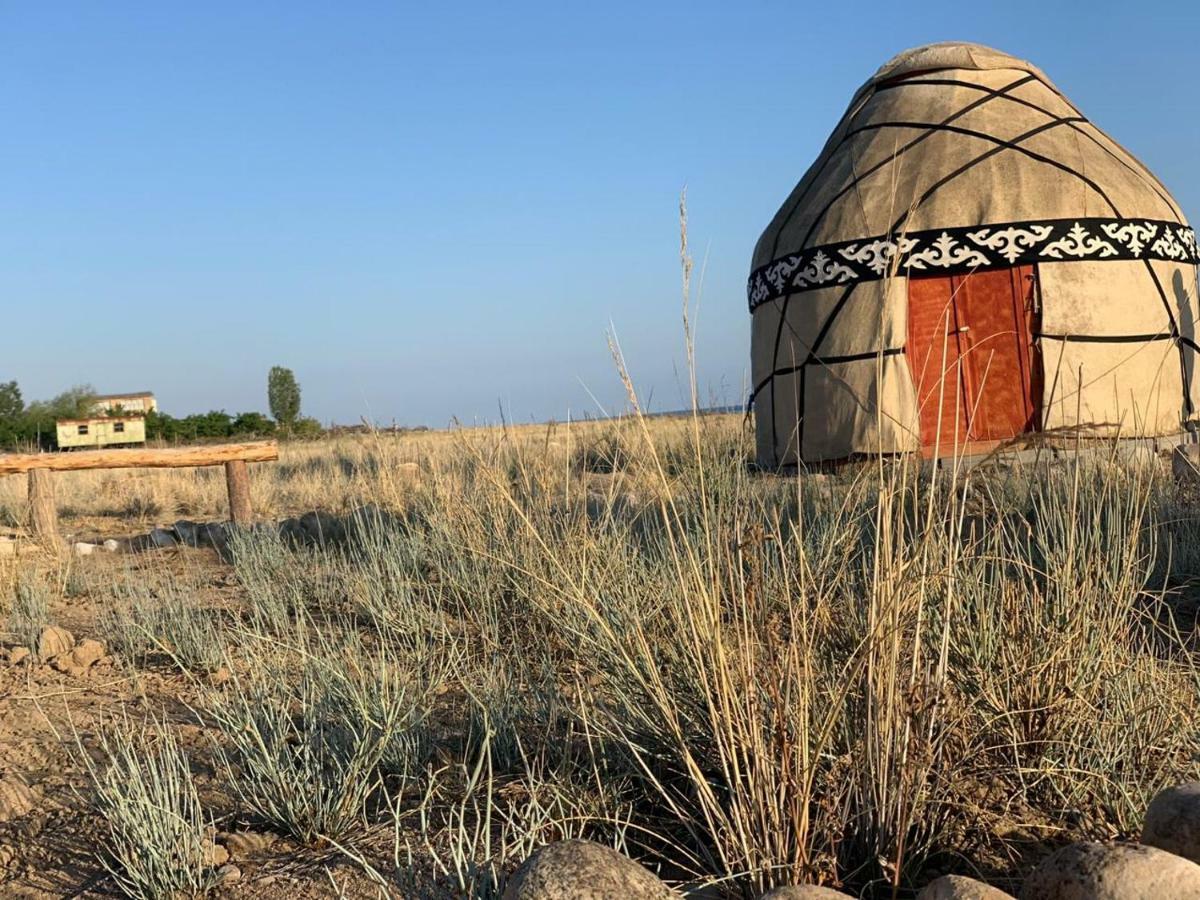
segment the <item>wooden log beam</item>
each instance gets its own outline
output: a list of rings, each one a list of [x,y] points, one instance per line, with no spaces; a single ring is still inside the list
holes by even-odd
[[[273,441],[163,449],[133,448],[37,454],[20,454],[0,455],[0,475],[20,474],[37,470],[62,471],[74,471],[94,469],[204,467],[224,464],[232,461],[251,462],[276,461],[279,457],[278,444]]]
[[[252,524],[253,516],[250,495],[250,488],[247,464],[243,459],[226,461],[225,465],[231,522],[236,526],[246,527]]]

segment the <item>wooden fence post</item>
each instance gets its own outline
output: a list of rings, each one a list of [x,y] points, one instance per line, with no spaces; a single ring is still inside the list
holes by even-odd
[[[31,469],[28,474],[28,496],[31,514],[32,531],[39,540],[56,546],[59,542],[57,515],[54,491],[53,473],[44,469]]]
[[[250,489],[247,462],[240,460],[228,460],[225,465],[231,522],[238,526],[249,526],[252,522],[253,515],[250,497]]]

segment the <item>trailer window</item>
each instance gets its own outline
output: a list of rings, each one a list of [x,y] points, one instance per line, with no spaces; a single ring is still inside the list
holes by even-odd
[[[116,422],[113,426],[114,433],[123,433],[125,430],[125,422]]]
[[[87,435],[89,430],[89,426],[85,424],[77,425],[77,434],[82,436],[83,435]]]

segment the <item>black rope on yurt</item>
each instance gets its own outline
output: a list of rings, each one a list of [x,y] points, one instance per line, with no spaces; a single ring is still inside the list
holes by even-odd
[[[1109,143],[1112,147],[1075,123],[1071,123],[1068,127],[1088,140],[1144,182],[1166,204],[1176,225],[1183,225],[1182,213],[1159,180],[1101,129],[1088,119],[1066,98],[1060,94],[1056,94],[1070,109],[1080,116],[1082,123],[1091,127]],[[906,82],[910,85],[928,85],[961,87],[996,94],[996,90],[976,83],[952,79],[923,79]],[[999,94],[1000,98],[1023,106],[1053,118],[1054,113],[1031,101],[1007,93]],[[891,89],[902,84],[881,86],[878,90]],[[1114,152],[1114,148],[1125,153],[1128,159]]]
[[[971,104],[939,123],[913,123],[904,127],[926,129],[923,133],[880,162],[857,175],[826,202],[824,206],[817,212],[800,242],[800,247],[807,247],[816,229],[837,202],[849,192],[856,189],[868,178],[881,169],[893,163],[901,156],[923,141],[942,131],[951,130],[957,127],[949,123],[991,100],[1004,97],[1003,93],[998,91]],[[875,123],[854,129],[853,134],[889,127],[890,123]],[[1028,81],[1025,79],[1009,85],[1005,90],[1012,89]],[[777,253],[778,235],[772,257]],[[981,132],[974,132],[974,136],[986,134]]]
[[[818,365],[833,365],[877,359],[900,355],[906,352],[906,347],[902,346],[852,354],[820,357],[816,357],[811,360],[811,364]],[[783,377],[798,372],[804,367],[805,363],[776,369],[765,377],[752,389],[747,402],[747,412],[751,411],[753,403],[759,392],[767,386],[774,377]]]
[[[1102,343],[1145,343],[1169,340],[1175,340],[1174,336],[1166,332],[1161,332],[1152,334],[1126,335],[1101,335],[1036,333],[1031,336],[1035,340],[1049,340],[1063,342]]]
[[[858,186],[862,179],[890,164],[936,133],[930,131],[913,139],[890,156],[856,177],[834,197],[828,203],[811,225],[801,247],[810,238],[816,223],[841,196]],[[816,174],[807,187],[797,198],[776,231],[772,246],[771,259],[777,255],[779,239],[812,186],[818,182],[826,164],[847,139],[845,135],[831,151],[825,155]],[[999,89],[987,89],[990,93],[968,104],[943,120],[942,124],[948,124],[1011,90],[1037,79],[1033,74],[1022,77]],[[791,296],[787,295],[780,306],[779,319],[771,357],[772,367],[776,365]],[[769,380],[771,387],[770,403],[771,407],[772,449],[778,445],[778,438],[775,411],[776,404],[774,375],[770,375]],[[804,397],[800,395],[798,419],[802,421],[804,412]],[[851,125],[854,119],[866,106],[865,100],[846,125]],[[834,311],[834,315],[844,304],[848,294],[839,301]],[[797,443],[797,456],[802,453],[802,443]],[[801,372],[801,388],[805,381]],[[904,82],[899,82],[894,86],[901,86]]]
[[[833,204],[863,180],[896,160],[932,136],[935,132],[931,131],[914,138],[884,159],[857,176],[832,197],[818,214],[817,220],[821,219]],[[776,231],[770,258],[774,259],[778,252],[779,241],[813,184],[817,182],[829,158],[858,130],[850,129],[821,163],[822,167],[806,189],[794,202]],[[998,97],[1003,97],[1006,93],[1037,79],[1032,75],[1028,75],[998,89],[982,88],[989,94],[966,105],[943,120],[940,124],[947,125]],[[904,81],[875,88],[875,93],[905,85]],[[802,248],[813,233],[812,225],[801,244]],[[854,117],[866,106],[865,102]],[[847,123],[848,129],[853,121]]]
[[[996,143],[1001,143],[1005,140],[988,133],[959,126],[905,121],[891,121],[864,125],[855,130],[855,134],[890,128],[907,128],[912,129],[925,128],[935,132],[948,132],[986,140]],[[1088,121],[1081,117],[1072,116],[1054,120],[1055,124],[1068,124]]]

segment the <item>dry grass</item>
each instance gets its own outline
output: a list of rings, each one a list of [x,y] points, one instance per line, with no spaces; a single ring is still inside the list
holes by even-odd
[[[843,884],[877,897],[922,884],[932,871],[978,869],[1003,883],[1047,842],[1134,833],[1149,794],[1167,782],[1197,777],[1200,677],[1180,609],[1196,557],[1179,549],[1196,531],[1195,509],[1152,469],[1093,459],[1042,468],[931,478],[909,463],[883,461],[831,477],[778,478],[749,472],[749,437],[738,418],[719,416],[356,439],[285,447],[282,463],[254,469],[255,502],[271,516],[376,503],[384,512],[351,547],[295,550],[268,536],[246,536],[237,547],[238,604],[213,610],[179,572],[164,573],[153,595],[114,590],[111,623],[123,623],[131,661],[150,666],[159,650],[193,676],[224,664],[235,676],[195,702],[222,764],[223,815],[254,816],[316,847],[339,847],[383,891],[403,896],[414,878],[449,895],[496,896],[510,870],[539,842],[580,834],[624,848],[677,882],[718,883],[734,897],[797,880]],[[165,512],[217,518],[224,488],[214,475],[165,471],[121,485],[127,505],[149,499]],[[117,475],[79,474],[60,479],[61,500],[82,515],[101,516],[118,502]]]

